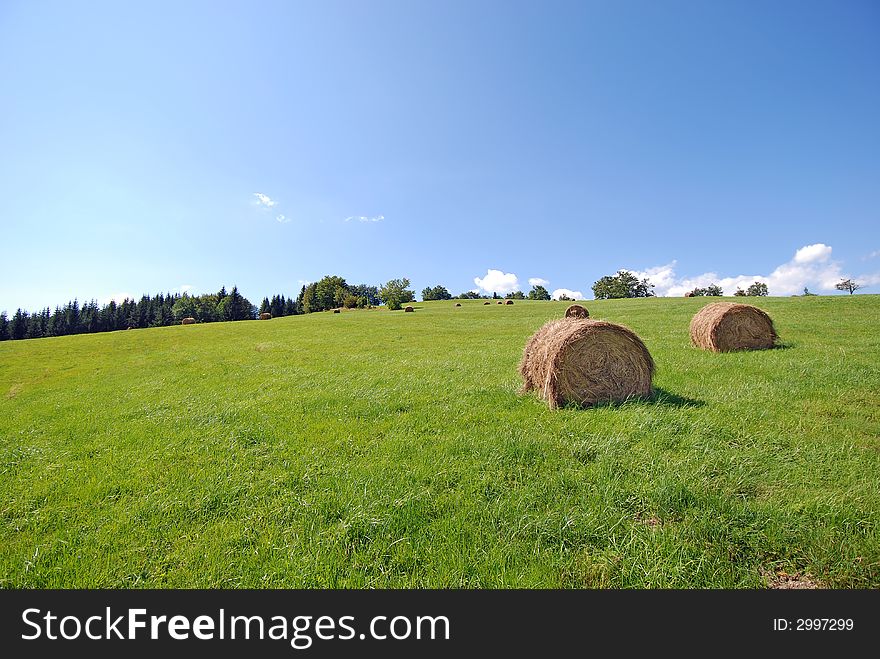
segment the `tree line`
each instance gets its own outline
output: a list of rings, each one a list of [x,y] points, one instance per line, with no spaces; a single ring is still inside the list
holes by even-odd
[[[6,312],[0,313],[0,341],[38,338],[174,325],[189,317],[199,323],[252,320],[262,313],[269,313],[274,317],[311,313],[340,307],[363,308],[385,304],[392,310],[401,309],[402,305],[415,299],[408,279],[394,279],[380,287],[363,284],[349,285],[343,277],[327,275],[317,282],[304,285],[295,299],[279,294],[264,298],[259,308],[241,295],[235,285],[229,293],[224,286],[219,292],[196,295],[169,293],[142,296],[139,301],[127,298],[120,303],[112,300],[103,306],[94,300],[81,304],[75,299],[52,310],[47,308],[31,313],[19,308],[10,319]]]
[[[201,322],[234,321],[255,318],[256,308],[234,288],[228,293],[224,286],[219,292],[197,296],[175,293],[160,293],[153,296],[145,295],[138,301],[128,298],[119,303],[112,300],[101,307],[95,299],[80,305],[77,298],[53,310],[47,308],[31,313],[19,308],[10,319],[5,312],[0,313],[0,340],[15,340],[112,331],[126,329],[167,326],[180,323],[183,318],[192,317]]]
[[[370,308],[384,304],[393,311],[416,299],[408,278],[393,279],[380,286],[361,284],[349,284],[341,276],[327,275],[318,281],[304,285],[296,298],[288,298],[281,294],[265,297],[258,308],[240,294],[235,285],[229,293],[223,286],[218,292],[192,296],[186,293],[160,293],[154,296],[145,295],[138,301],[127,298],[120,303],[112,301],[100,307],[95,299],[80,305],[76,299],[52,310],[48,307],[32,314],[19,308],[10,319],[5,312],[0,313],[0,341],[48,337],[162,326],[178,324],[186,317],[202,323],[224,321],[252,320],[265,313],[278,317],[310,313],[339,308]],[[616,274],[602,277],[592,285],[595,299],[610,299],[654,297],[653,284],[627,270],[619,270]],[[526,294],[519,290],[505,294],[503,298],[497,293],[490,295],[468,290],[454,297],[445,286],[439,285],[422,289],[422,300],[479,299],[512,299],[551,300],[551,295],[544,286],[536,285]],[[766,283],[756,281],[745,289],[738,288],[734,296],[766,296],[770,293]],[[697,287],[687,293],[687,297],[724,295],[717,283],[705,287]],[[844,279],[835,287],[851,294],[863,286],[851,279]],[[564,294],[559,300],[570,300]],[[805,288],[804,295],[812,295]]]

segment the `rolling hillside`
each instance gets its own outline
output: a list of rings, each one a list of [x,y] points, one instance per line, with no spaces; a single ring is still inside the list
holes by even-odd
[[[656,399],[590,409],[551,410],[533,395],[518,396],[517,364],[525,341],[545,320],[561,316],[567,303],[518,301],[510,307],[477,301],[416,303],[416,313],[367,310],[0,343],[0,587],[726,587],[765,587],[790,578],[831,587],[880,587],[880,296],[758,298],[776,324],[783,346],[765,352],[712,354],[690,347],[687,323],[706,298],[585,302],[593,317],[625,324],[641,336],[657,363]]]

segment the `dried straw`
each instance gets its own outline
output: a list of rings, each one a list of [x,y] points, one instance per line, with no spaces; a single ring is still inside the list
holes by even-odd
[[[691,320],[690,329],[691,340],[695,346],[716,352],[725,352],[737,350],[756,350],[772,348],[776,342],[777,336],[772,320],[768,314],[754,306],[739,303],[719,302],[704,306]]]
[[[626,327],[602,321],[569,318],[550,321],[538,330],[527,342],[519,368],[524,381],[523,391],[535,390],[554,409],[567,403],[589,406],[604,402],[618,402],[651,394],[654,363],[647,349],[638,336]]]
[[[566,310],[565,315],[566,318],[589,318],[589,313],[587,309],[581,305],[575,304],[569,306]]]

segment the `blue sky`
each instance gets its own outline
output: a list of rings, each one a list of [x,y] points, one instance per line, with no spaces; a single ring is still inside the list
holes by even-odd
[[[773,293],[822,292],[843,275],[853,275],[880,293],[880,5],[874,1],[605,2],[52,2],[7,0],[0,5],[0,209],[3,251],[0,309],[52,307],[66,301],[173,290],[212,291],[235,284],[253,301],[275,293],[296,294],[302,282],[337,273],[352,283],[378,283],[405,275],[417,290],[440,283],[455,293],[474,288],[528,290],[530,279],[588,296],[595,279],[624,267],[651,277],[661,294],[680,294],[690,285],[720,281],[729,295],[738,283],[763,278]]]

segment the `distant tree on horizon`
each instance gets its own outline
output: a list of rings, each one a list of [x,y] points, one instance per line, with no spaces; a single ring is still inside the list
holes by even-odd
[[[645,278],[639,280],[633,273],[626,270],[619,270],[615,275],[602,277],[593,284],[592,288],[595,299],[614,299],[633,298],[654,297],[652,290],[655,286]]]
[[[863,288],[863,285],[858,283],[852,279],[846,278],[848,279],[843,279],[835,285],[835,289],[843,291],[848,291],[851,295],[857,290]]]
[[[411,281],[407,278],[393,279],[389,281],[379,289],[379,297],[385,304],[389,310],[397,310],[401,309],[403,304],[414,300],[415,296],[413,291],[408,290]]]
[[[551,295],[544,286],[540,285],[534,285],[528,294],[528,299],[533,300],[542,300],[547,301],[551,300]]]
[[[746,296],[769,296],[769,290],[767,284],[763,282],[756,281],[750,285],[746,291]]]
[[[424,301],[447,300],[452,299],[452,296],[446,288],[440,284],[432,288],[426,287],[422,292],[422,297]]]
[[[719,285],[713,284],[709,286],[704,288],[696,287],[690,292],[692,297],[705,296],[723,296],[723,291]]]

